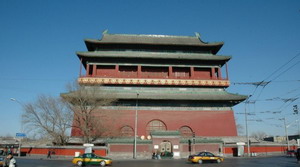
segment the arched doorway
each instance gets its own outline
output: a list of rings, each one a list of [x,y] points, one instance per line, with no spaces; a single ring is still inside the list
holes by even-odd
[[[164,140],[164,141],[160,143],[159,148],[160,154],[162,158],[172,158],[173,156],[172,143],[170,141]]]

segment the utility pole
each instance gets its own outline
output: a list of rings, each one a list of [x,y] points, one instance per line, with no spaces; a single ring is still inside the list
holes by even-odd
[[[137,155],[137,127],[138,113],[138,100],[139,94],[137,93],[136,105],[135,116],[135,126],[134,130],[135,128],[134,132],[135,130],[134,135],[134,153],[133,158],[136,159]]]
[[[297,122],[298,135],[297,144],[299,139],[300,141],[300,133],[299,122],[298,115],[297,118],[296,122]],[[298,144],[298,146],[299,146],[299,145]]]
[[[21,151],[22,141],[23,136],[20,136],[19,140],[18,144],[19,142],[18,149],[19,149],[18,153],[18,157],[22,156],[21,155]],[[24,108],[24,104],[19,101],[18,100],[14,98],[10,98],[10,100],[16,102],[21,105],[22,108]],[[23,127],[22,114],[21,115],[21,129],[20,130],[23,135]]]
[[[288,128],[287,130],[288,126],[286,123],[286,119],[284,116],[283,121],[284,119],[284,124],[286,136],[287,144],[287,149],[290,150],[289,143],[288,132]]]
[[[292,114],[297,115],[297,121],[298,135],[298,139],[300,139],[300,135],[299,122],[298,118],[299,119],[298,105],[294,105],[293,108],[294,113]]]
[[[247,103],[249,103],[249,101],[248,101],[251,96],[252,95],[248,96],[248,97],[245,102],[245,114],[244,112],[245,118],[245,123],[246,131],[247,145],[247,156],[250,157],[250,146],[249,139],[250,141],[249,137],[248,128],[248,123],[247,114],[248,116],[247,109]]]

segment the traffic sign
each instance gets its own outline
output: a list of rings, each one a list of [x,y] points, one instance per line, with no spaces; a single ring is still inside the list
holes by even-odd
[[[24,133],[16,133],[16,137],[26,137],[26,134]]]

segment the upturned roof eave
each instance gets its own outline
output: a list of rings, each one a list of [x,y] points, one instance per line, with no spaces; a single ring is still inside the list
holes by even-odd
[[[248,97],[244,95],[243,95],[227,93],[225,94],[215,94],[215,95],[207,93],[205,94],[195,94],[191,95],[185,94],[173,94],[153,93],[147,93],[139,92],[139,99],[142,100],[173,100],[177,101],[181,100],[202,101],[223,101],[234,102],[238,103],[243,101]],[[97,98],[114,98],[120,100],[135,100],[136,98],[136,92],[132,93],[120,93],[104,92],[101,94],[99,94],[94,97]],[[65,98],[66,96],[71,97],[75,95],[72,93],[62,93],[61,97]]]
[[[225,62],[229,61],[232,57],[231,56],[219,55],[210,55],[190,53],[173,53],[143,52],[127,52],[109,51],[97,51],[93,52],[76,52],[77,56],[80,58],[89,57],[93,58],[98,57],[104,57],[123,58],[130,58],[159,59],[172,59],[201,60],[220,61],[225,61]]]
[[[212,53],[215,54],[219,51],[224,44],[224,42],[220,42],[204,43],[195,44],[189,43],[160,43],[142,42],[120,42],[122,41],[114,42],[109,42],[93,39],[84,39],[86,46],[89,51],[94,51],[94,45],[116,45],[116,44],[120,45],[124,44],[139,45],[155,45],[166,46],[170,45],[175,47],[180,46],[186,46],[203,47],[208,47],[212,48]]]
[[[87,45],[88,43],[95,44],[120,44],[124,43],[135,44],[141,44],[158,45],[179,45],[196,46],[215,46],[224,45],[224,42],[216,42],[204,43],[202,42],[197,44],[189,43],[162,43],[146,42],[120,42],[122,41],[114,42],[111,41],[109,42],[96,39],[93,39],[87,38],[85,39],[84,40]]]

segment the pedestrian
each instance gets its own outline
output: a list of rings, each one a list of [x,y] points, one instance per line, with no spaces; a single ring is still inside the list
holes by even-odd
[[[47,158],[50,158],[51,160],[51,151],[49,149],[47,156]]]
[[[4,153],[3,155],[6,156],[8,155],[8,148],[5,148]]]
[[[300,148],[298,148],[296,152],[296,154],[297,162],[300,163]]]
[[[16,160],[10,152],[6,158],[8,161],[6,163],[8,164],[4,164],[8,167],[16,167],[17,163],[16,164]]]
[[[10,160],[9,158],[8,160],[8,156],[6,156],[3,163],[3,167],[8,167]]]

